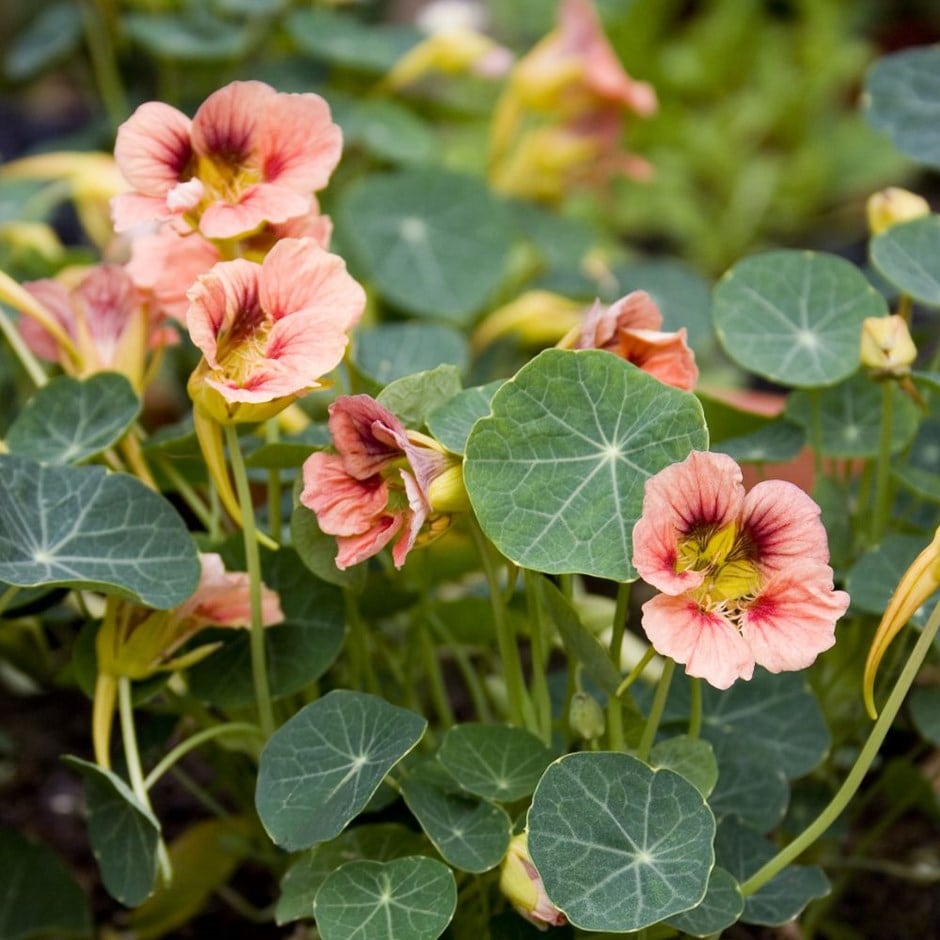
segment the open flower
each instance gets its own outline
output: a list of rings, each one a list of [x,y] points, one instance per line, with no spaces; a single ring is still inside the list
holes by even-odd
[[[340,363],[348,340],[348,331],[357,322],[365,306],[365,291],[347,272],[342,258],[324,251],[313,238],[280,240],[260,264],[243,259],[218,263],[190,289],[187,324],[192,340],[205,355],[189,380],[189,391],[198,408],[222,424],[263,420],[275,414],[305,392],[323,386],[322,377]]]
[[[574,329],[559,343],[559,347],[576,349],[593,348],[608,350],[631,362],[666,384],[688,391],[693,389],[699,375],[693,351],[687,345],[685,327],[675,332],[662,332],[662,315],[650,295],[643,291],[634,291],[604,309],[598,300],[584,318],[582,324]]]
[[[816,503],[795,485],[781,481],[764,481],[745,494],[740,468],[729,456],[695,451],[684,461],[668,467],[647,481],[642,514],[633,531],[634,564],[641,577],[663,593],[644,604],[642,625],[656,651],[686,665],[687,674],[701,677],[717,688],[728,688],[737,678],[750,679],[756,664],[774,672],[804,669],[834,643],[834,626],[849,604],[848,594],[834,589],[826,535]]]
[[[73,287],[57,280],[47,279],[25,283],[25,290],[40,304],[57,328],[56,335],[35,319],[23,317],[20,322],[20,331],[29,348],[40,358],[60,363],[67,371],[84,376],[107,370],[121,371],[139,391],[145,376],[147,356],[151,350],[176,341],[176,334],[158,318],[151,317],[129,276],[120,266],[104,264],[89,268]],[[71,342],[68,350],[63,349],[63,337]]]
[[[450,523],[450,512],[467,508],[460,463],[434,440],[414,431],[406,430],[397,417],[367,395],[341,396],[330,408],[329,426],[337,453],[314,452],[304,463],[301,503],[316,513],[321,531],[336,537],[338,549],[336,564],[341,571],[376,554],[397,537],[392,554],[396,568],[404,564],[407,554],[420,541],[423,545],[444,532]]]
[[[260,81],[230,83],[207,98],[192,120],[171,106],[158,102],[144,103],[118,130],[114,159],[135,192],[117,195],[111,203],[115,228],[120,232],[144,221],[178,219],[183,228],[197,228],[208,238],[228,239],[254,231],[264,223],[281,223],[310,211],[313,193],[325,186],[340,157],[342,138],[340,128],[332,122],[328,105],[318,94],[282,94]]]

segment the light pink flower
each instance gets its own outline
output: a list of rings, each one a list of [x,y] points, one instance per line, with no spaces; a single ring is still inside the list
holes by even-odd
[[[358,322],[365,305],[365,291],[346,271],[344,260],[323,250],[313,238],[280,240],[260,264],[242,259],[218,263],[206,274],[200,276],[187,295],[191,301],[186,321],[192,340],[205,355],[189,382],[190,393],[200,407],[219,421],[260,420],[276,413],[297,397],[322,385],[321,378],[341,362],[348,340],[348,331]]]
[[[686,665],[687,674],[702,677],[717,688],[728,688],[737,678],[750,679],[756,664],[774,672],[804,668],[835,643],[834,627],[850,602],[846,592],[834,590],[825,530],[819,518],[820,508],[798,487],[782,481],[764,481],[745,494],[740,468],[729,456],[695,451],[684,461],[669,467],[647,480],[642,514],[633,531],[633,562],[641,577],[662,592],[643,606],[643,627],[656,651]]]
[[[329,426],[337,454],[314,453],[304,462],[301,503],[316,513],[321,531],[337,538],[336,566],[342,570],[375,555],[395,539],[392,555],[396,567],[401,567],[419,538],[425,543],[442,532],[449,523],[447,511],[456,507],[452,497],[449,503],[443,494],[432,507],[432,491],[451,484],[450,477],[460,464],[431,439],[405,428],[397,417],[367,395],[341,396],[330,408]]]
[[[164,325],[161,319],[150,315],[132,281],[120,266],[104,264],[93,267],[71,288],[56,280],[48,279],[25,283],[25,288],[61,326],[78,351],[77,373],[83,376],[106,370],[122,371],[138,389],[145,371],[145,360],[149,351],[176,341],[175,333]],[[60,364],[71,370],[76,365],[66,358],[53,336],[34,320],[25,317],[20,320],[20,330],[25,342],[37,356]]]
[[[120,232],[144,221],[178,219],[183,228],[197,228],[208,238],[228,239],[255,231],[264,223],[282,223],[311,211],[313,193],[325,186],[340,157],[342,140],[340,128],[332,122],[327,102],[316,94],[284,94],[259,81],[233,82],[208,97],[192,119],[160,101],[144,103],[119,129],[115,147],[115,160],[135,192],[114,196],[112,207],[115,228]]]
[[[687,345],[685,327],[675,332],[662,332],[662,315],[650,295],[644,291],[634,291],[604,309],[598,300],[587,314],[579,330],[574,330],[558,344],[566,348],[594,348],[607,350],[634,364],[666,384],[688,391],[693,389],[699,377],[693,351]]]

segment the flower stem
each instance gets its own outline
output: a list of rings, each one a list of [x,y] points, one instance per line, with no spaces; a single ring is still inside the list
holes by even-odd
[[[475,714],[478,720],[489,724],[492,720],[492,715],[483,685],[474,667],[462,645],[458,643],[449,629],[439,616],[432,613],[430,623],[451,654],[464,681],[473,704]]]
[[[128,110],[125,92],[115,60],[110,25],[104,11],[96,10],[90,0],[86,0],[81,5],[82,18],[85,36],[91,59],[92,68],[101,98],[113,129],[117,128],[128,115]]]
[[[858,789],[873,762],[899,711],[904,699],[932,645],[940,624],[940,602],[932,613],[879,716],[847,777],[831,801],[803,832],[741,884],[742,894],[746,897],[758,891],[821,836],[844,810]]]
[[[547,665],[546,628],[542,600],[540,575],[527,569],[525,573],[525,584],[532,650],[532,668],[531,689],[533,704],[536,714],[539,735],[547,746],[551,746],[552,726],[551,701],[546,672]]]
[[[235,425],[226,425],[225,430],[234,480],[242,517],[242,526],[247,570],[249,578],[251,625],[250,630],[250,646],[253,682],[261,729],[267,739],[273,733],[275,726],[266,662],[266,651],[262,610],[262,587],[260,555],[249,483]]]
[[[19,332],[4,311],[0,307],[0,330],[7,341],[34,385],[38,388],[44,387],[48,380],[47,375],[32,353],[23,341]]]
[[[688,735],[691,738],[696,739],[700,737],[702,721],[702,682],[700,678],[692,678],[690,683],[691,689],[691,702]]]
[[[637,757],[644,762],[648,760],[664,710],[672,677],[675,667],[675,662],[667,657],[664,661],[662,672],[637,751]]]
[[[612,623],[609,651],[614,666],[619,673],[621,668],[622,648],[630,596],[630,583],[622,583],[618,585],[615,610]],[[624,749],[623,726],[623,712],[619,695],[608,697],[607,716],[608,746],[611,750],[620,751]]]
[[[876,545],[883,536],[888,522],[892,501],[890,460],[891,456],[894,382],[886,381],[883,383],[880,440],[876,469],[874,505],[872,515],[871,542]]]

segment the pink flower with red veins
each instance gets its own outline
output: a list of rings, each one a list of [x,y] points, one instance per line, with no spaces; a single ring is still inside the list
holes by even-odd
[[[460,463],[434,440],[414,431],[406,430],[398,418],[367,395],[341,396],[330,408],[329,426],[337,454],[313,453],[304,464],[301,503],[316,514],[321,531],[337,538],[336,566],[342,570],[375,555],[394,540],[393,561],[399,568],[419,539],[423,545],[444,532],[449,525],[449,512],[467,508]]]
[[[647,481],[642,514],[633,531],[633,562],[641,577],[663,593],[644,604],[642,625],[656,651],[686,665],[686,672],[723,690],[739,678],[750,679],[756,664],[774,672],[804,669],[835,642],[834,627],[849,605],[849,595],[834,588],[826,535],[818,505],[796,485],[780,481],[764,481],[745,494],[740,468],[729,456],[695,451],[684,461],[668,467]]]
[[[222,424],[266,419],[306,392],[324,386],[323,376],[340,364],[348,341],[348,331],[358,322],[365,305],[365,290],[347,273],[344,260],[323,250],[312,238],[280,240],[260,264],[243,259],[218,263],[191,288],[187,324],[192,340],[205,355],[189,380],[189,392],[198,408]]]
[[[144,221],[176,219],[182,229],[195,228],[208,238],[229,239],[255,231],[264,223],[282,223],[311,211],[312,193],[324,187],[338,162],[342,144],[341,130],[331,119],[329,106],[318,94],[281,94],[261,81],[233,82],[208,97],[191,120],[177,109],[160,102],[146,102],[118,129],[114,159],[135,192],[117,195],[111,203],[115,229],[120,232]]]
[[[587,314],[581,326],[571,331],[558,345],[563,348],[594,348],[607,350],[636,365],[664,383],[690,392],[698,380],[698,372],[693,351],[687,345],[687,333],[684,327],[676,332],[665,332],[661,330],[663,318],[657,306],[648,293],[635,290],[605,309],[598,301]]]

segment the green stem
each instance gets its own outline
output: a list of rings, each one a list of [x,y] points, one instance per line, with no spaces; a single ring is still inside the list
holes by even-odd
[[[609,651],[612,662],[618,673],[621,669],[623,641],[629,605],[631,583],[619,583],[617,591],[615,610],[612,623]],[[608,745],[611,750],[620,751],[624,749],[623,725],[623,712],[619,695],[608,697],[607,714]]]
[[[251,622],[250,631],[250,646],[253,682],[261,729],[267,739],[273,733],[275,726],[266,662],[266,651],[262,610],[262,585],[260,555],[255,524],[254,510],[246,468],[240,448],[237,431],[234,425],[226,425],[225,429],[232,471],[242,516],[243,537],[249,581]]]
[[[364,620],[359,610],[354,593],[348,589],[344,589],[344,593],[347,621],[350,627],[349,631],[350,653],[357,675],[355,685],[362,685],[370,692],[376,695],[380,694],[380,685],[374,669],[369,642],[368,626]]]
[[[0,614],[4,613],[3,612],[12,601],[20,590],[20,586],[12,585],[7,587],[0,596]]]
[[[212,533],[217,522],[217,514],[214,519],[212,511],[169,460],[159,456],[155,461],[160,470],[169,480],[208,533]]]
[[[880,438],[876,469],[874,505],[872,515],[871,542],[876,545],[882,538],[887,527],[892,501],[891,476],[891,454],[894,381],[883,382]]]
[[[547,678],[547,630],[542,602],[541,587],[541,576],[531,570],[525,569],[525,585],[532,651],[532,667],[531,690],[533,704],[536,713],[539,735],[547,746],[551,746],[552,730],[551,698]]]
[[[822,474],[822,405],[820,388],[810,389],[811,417],[811,443],[814,456],[814,470],[816,475]]]
[[[654,648],[650,646],[636,665],[624,679],[620,683],[615,692],[615,696],[619,698],[642,674],[655,656],[656,652]]]
[[[420,622],[417,626],[418,637],[424,662],[424,668],[428,679],[431,698],[440,720],[442,728],[445,731],[454,725],[456,720],[448,697],[436,649],[431,639],[429,625],[427,619],[422,617]]]
[[[282,517],[281,496],[281,486],[280,473],[275,467],[268,471],[267,489],[268,525],[273,539],[277,542],[281,542],[283,521]],[[266,425],[265,431],[267,443],[276,443],[279,439],[279,431],[276,420],[269,420]]]
[[[532,704],[526,692],[523,672],[517,644],[512,625],[502,601],[499,578],[486,538],[475,524],[470,527],[483,567],[488,586],[498,645],[507,689],[509,716],[513,723],[531,730],[536,730]]]
[[[696,739],[700,737],[702,721],[702,686],[701,679],[697,678],[691,678],[691,703],[688,733],[689,737]]]
[[[637,751],[637,757],[643,761],[647,761],[649,757],[664,710],[672,677],[675,667],[675,662],[667,657],[664,661],[663,669]]]
[[[742,893],[746,898],[759,890],[820,837],[839,816],[855,794],[876,757],[925,658],[930,650],[940,625],[940,602],[935,607],[892,691],[846,779],[831,801],[805,830],[776,855],[740,885]]]
[[[48,381],[48,377],[43,369],[22,339],[20,332],[7,316],[5,311],[0,306],[0,330],[33,383],[38,388],[43,387]]]
[[[128,115],[126,95],[114,57],[112,41],[107,17],[94,9],[94,4],[88,0],[81,4],[82,20],[94,75],[98,90],[114,131]]]
[[[259,730],[256,725],[244,722],[237,722],[213,726],[196,733],[178,744],[154,767],[143,781],[144,788],[149,791],[162,776],[187,754],[207,741],[220,736],[236,733],[240,734],[259,735]]]
[[[432,614],[430,623],[452,656],[464,682],[473,704],[475,714],[479,721],[489,724],[492,720],[492,715],[484,687],[465,650],[455,639],[449,629],[439,616]]]

